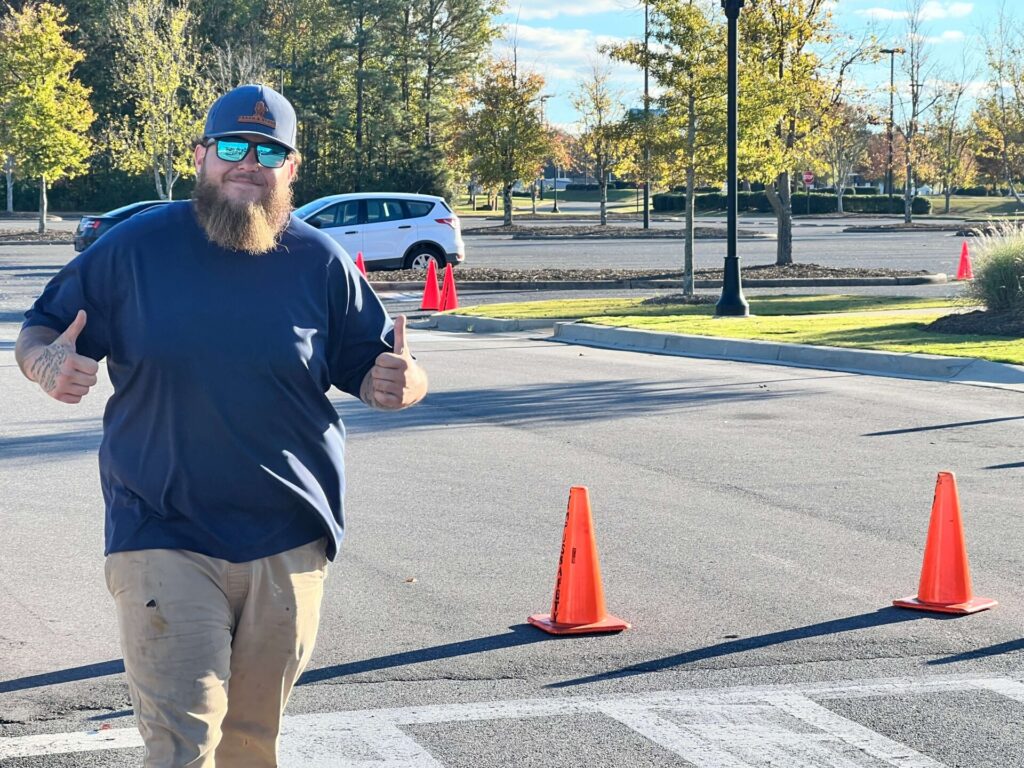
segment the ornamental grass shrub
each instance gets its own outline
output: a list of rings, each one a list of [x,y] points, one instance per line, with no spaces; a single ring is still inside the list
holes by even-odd
[[[968,285],[967,294],[969,298],[985,306],[987,310],[995,312],[1009,312],[1024,316],[1024,229],[1005,226],[994,234],[982,236],[975,252],[976,256],[973,266],[974,278]]]

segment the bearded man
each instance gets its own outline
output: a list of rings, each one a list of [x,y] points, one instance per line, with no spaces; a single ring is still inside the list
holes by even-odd
[[[99,461],[105,508],[105,575],[116,607],[128,684],[149,768],[275,766],[282,711],[314,647],[327,562],[334,559],[343,534],[344,430],[326,393],[332,385],[379,409],[398,410],[424,398],[428,380],[405,344],[405,317],[393,321],[340,245],[291,215],[291,186],[298,165],[295,112],[284,96],[265,86],[245,85],[226,93],[210,107],[203,137],[193,151],[198,178],[194,199],[153,208],[112,229],[60,271],[27,313],[15,350],[21,371],[57,401],[77,404],[97,382],[99,363],[104,358],[114,393],[107,402]]]

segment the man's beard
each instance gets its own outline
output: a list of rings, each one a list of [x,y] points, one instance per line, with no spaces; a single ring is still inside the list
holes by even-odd
[[[219,185],[210,181],[205,174],[205,170],[201,168],[192,197],[193,205],[197,219],[211,241],[225,248],[256,254],[264,254],[277,247],[280,237],[287,225],[292,208],[293,198],[290,184],[266,187],[263,198],[254,202],[238,202],[226,196]]]

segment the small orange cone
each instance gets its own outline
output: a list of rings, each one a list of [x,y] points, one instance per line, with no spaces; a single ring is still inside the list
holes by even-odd
[[[970,280],[974,278],[968,249],[968,245],[965,240],[962,246],[956,280]]]
[[[361,251],[359,251],[356,258],[355,262],[356,266],[363,275],[365,277],[367,273],[363,256]]]
[[[952,472],[939,472],[937,480],[918,593],[916,596],[894,601],[894,605],[898,607],[957,614],[969,614],[997,606],[997,601],[987,598],[973,596],[955,477]]]
[[[420,308],[422,310],[438,310],[440,306],[440,299],[438,287],[436,264],[435,259],[430,259],[428,265],[423,295]]]
[[[447,264],[445,269],[444,278],[440,301],[440,311],[454,310],[458,308],[458,298],[453,273],[453,268],[451,264]]]
[[[536,614],[528,617],[528,622],[551,634],[583,634],[615,632],[630,628],[629,623],[606,612],[600,569],[587,488],[582,486],[572,486],[570,493],[554,595],[550,614]]]

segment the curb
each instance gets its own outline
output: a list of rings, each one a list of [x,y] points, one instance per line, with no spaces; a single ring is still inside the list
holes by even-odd
[[[458,281],[459,290],[554,290],[621,289],[682,289],[683,280],[634,279],[630,280],[559,281]],[[743,280],[743,287],[829,287],[852,286],[880,286],[942,284],[949,283],[946,273],[937,273],[914,276],[896,277],[763,279]],[[422,290],[423,282],[403,281],[371,281],[370,285],[375,291],[388,290],[401,291]],[[694,288],[722,288],[722,280],[694,280]]]
[[[417,328],[431,328],[441,331],[481,333],[506,333],[554,327],[550,340],[571,344],[637,352],[819,369],[898,378],[939,381],[997,388],[1024,393],[1024,366],[993,362],[980,359],[821,346],[665,333],[627,328],[616,328],[572,321],[482,318],[468,315],[438,314],[410,326]]]
[[[552,340],[583,345],[660,354],[772,364],[902,378],[943,381],[1007,389],[1024,393],[1024,366],[967,358],[821,346],[662,333],[633,329],[616,328],[572,322],[556,322]]]

